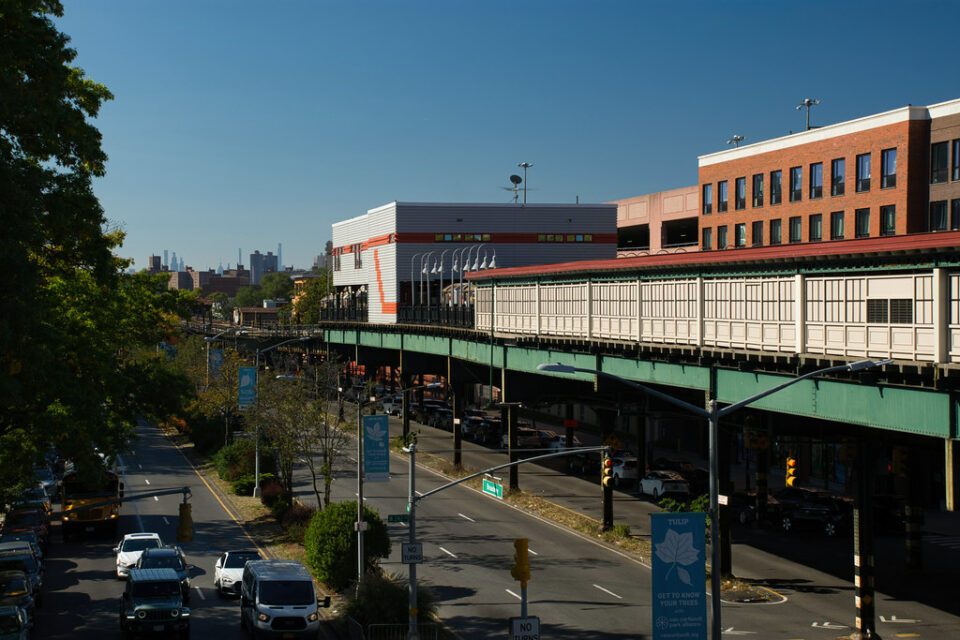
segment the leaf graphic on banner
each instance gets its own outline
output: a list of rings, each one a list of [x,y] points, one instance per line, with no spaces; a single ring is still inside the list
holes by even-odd
[[[691,531],[679,535],[674,529],[668,529],[663,542],[656,544],[655,553],[662,562],[672,564],[671,570],[676,568],[678,577],[684,584],[691,585],[690,573],[680,567],[687,566],[697,562],[700,551],[693,546],[693,535]]]
[[[688,571],[680,567],[677,567],[677,573],[679,578],[681,582],[689,586],[693,585],[692,584],[691,579]]]
[[[379,446],[382,446],[382,437],[386,434],[380,427],[379,423],[372,427],[368,427],[366,431],[368,435],[371,439],[375,440]]]

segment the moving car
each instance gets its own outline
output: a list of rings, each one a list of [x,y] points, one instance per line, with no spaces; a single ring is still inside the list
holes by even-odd
[[[6,605],[0,607],[0,640],[27,640],[30,636],[30,632],[32,625],[26,612],[18,607]]]
[[[631,485],[635,483],[639,476],[639,462],[636,456],[631,453],[623,451],[615,451],[610,455],[613,461],[612,474],[614,487],[620,487],[626,485]]]
[[[134,533],[125,535],[119,544],[113,550],[116,555],[116,576],[121,579],[127,576],[130,570],[135,567],[142,553],[147,549],[163,547],[160,536],[156,533]]]
[[[119,619],[120,626],[124,639],[130,638],[136,634],[155,634],[167,638],[177,635],[182,639],[189,638],[191,611],[182,601],[180,581],[175,571],[171,569],[134,569],[129,570],[129,578],[120,602]]]
[[[215,564],[214,585],[221,596],[228,594],[239,596],[241,591],[241,581],[244,567],[248,561],[254,561],[262,559],[258,551],[252,550],[239,550],[235,551],[229,551],[220,556]]]
[[[540,436],[537,430],[530,427],[517,427],[516,442],[518,449],[529,448],[540,448]],[[505,450],[509,445],[509,434],[505,429],[501,437],[501,445]]]
[[[188,573],[192,567],[186,563],[181,548],[172,546],[156,548],[149,548],[144,550],[137,561],[136,568],[142,569],[168,568],[175,571],[180,581],[182,596],[185,604],[189,604],[190,598],[190,581]]]
[[[272,560],[259,560],[246,563],[243,572],[241,590],[241,627],[253,637],[259,637],[264,634],[285,638],[316,638],[319,631],[319,603],[315,591],[312,577],[305,567],[296,562]]]
[[[785,503],[777,498],[780,503],[779,516],[780,525],[784,532],[790,532],[800,528],[819,529],[826,535],[832,537],[849,527],[851,523],[850,512],[846,505],[829,493],[804,489],[798,501]]]
[[[639,481],[639,490],[641,495],[651,495],[655,501],[664,497],[672,497],[676,499],[686,500],[689,496],[689,484],[678,473],[667,471],[650,471]]]

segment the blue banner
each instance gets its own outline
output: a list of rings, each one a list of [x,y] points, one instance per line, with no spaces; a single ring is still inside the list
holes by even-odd
[[[390,478],[390,463],[389,430],[388,415],[374,415],[372,416],[363,416],[364,478],[366,482],[387,482]]]
[[[706,580],[705,513],[651,513],[651,525],[653,549],[652,564],[652,623],[654,640],[706,640],[708,627],[706,612]]]
[[[224,351],[218,348],[210,349],[209,356],[209,369],[211,378],[215,379],[219,376],[220,370],[225,358]]]
[[[256,367],[240,366],[238,374],[238,405],[241,410],[252,406],[256,403],[257,386]]]

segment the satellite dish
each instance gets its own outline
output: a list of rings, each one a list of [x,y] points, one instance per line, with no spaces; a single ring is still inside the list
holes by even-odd
[[[514,174],[509,177],[509,179],[514,185],[518,185],[522,183],[523,179],[519,176]]]

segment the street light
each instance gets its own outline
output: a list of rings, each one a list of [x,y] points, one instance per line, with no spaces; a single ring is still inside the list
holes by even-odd
[[[261,353],[266,353],[279,347],[294,342],[305,342],[310,340],[310,337],[305,336],[286,340],[263,349],[257,347],[255,361],[255,372],[256,378],[255,382],[257,391],[257,402],[259,405],[259,362]],[[256,427],[255,442],[255,481],[253,491],[253,497],[258,497],[260,494],[260,428],[258,419]]]
[[[356,399],[357,449],[357,494],[358,498],[357,515],[355,526],[357,533],[358,556],[357,560],[358,574],[357,587],[358,591],[363,581],[365,565],[364,558],[364,532],[366,524],[363,518],[363,445],[362,416],[362,408],[376,402],[377,397],[372,394],[366,402],[362,400],[359,391]],[[343,394],[343,387],[337,387],[338,392]]]
[[[542,363],[536,368],[541,371],[566,374],[585,373],[613,380],[671,404],[708,420],[709,428],[710,488],[711,556],[711,582],[712,640],[721,640],[721,599],[719,525],[719,479],[718,432],[720,419],[748,405],[806,379],[837,372],[858,372],[890,364],[892,359],[878,360],[862,360],[817,370],[794,378],[740,401],[720,409],[715,399],[709,399],[706,410],[644,385],[606,372],[556,363]]]

